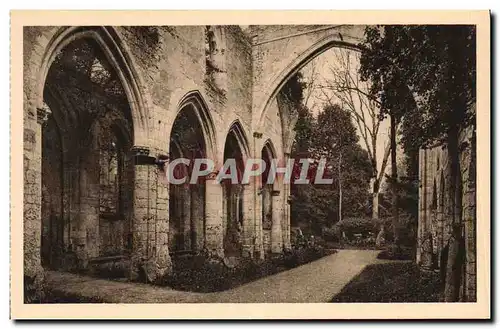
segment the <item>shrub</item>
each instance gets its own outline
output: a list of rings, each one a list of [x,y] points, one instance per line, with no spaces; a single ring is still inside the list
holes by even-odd
[[[340,242],[342,234],[339,226],[335,226],[331,227],[327,227],[323,228],[322,232],[322,236],[325,241],[330,242]]]
[[[416,242],[416,222],[414,218],[410,215],[406,213],[401,213],[398,219],[398,231],[401,244],[405,246],[413,246]],[[383,223],[385,226],[385,237],[386,241],[390,242],[394,241],[392,217],[386,217],[379,220],[379,226]]]
[[[396,248],[393,246],[391,246],[384,250],[377,255],[378,260],[379,259],[390,260],[413,260],[413,251],[411,248],[405,247]]]
[[[31,303],[39,303],[44,299],[45,295],[45,288],[43,275],[30,276],[24,275],[24,303],[28,304]]]
[[[346,218],[341,221],[336,223],[333,227],[334,229],[345,233],[346,237],[350,240],[354,240],[356,234],[361,234],[363,238],[369,236],[371,232],[373,234],[377,229],[378,223],[374,222],[371,218]]]

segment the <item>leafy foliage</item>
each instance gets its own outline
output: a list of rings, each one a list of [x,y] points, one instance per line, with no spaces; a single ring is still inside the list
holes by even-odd
[[[414,153],[421,147],[431,147],[439,143],[446,143],[448,157],[449,171],[447,186],[450,201],[447,212],[451,217],[452,233],[448,243],[445,294],[445,301],[458,301],[460,295],[461,269],[463,265],[461,254],[463,236],[462,223],[462,191],[459,137],[462,131],[475,125],[476,75],[476,30],[474,25],[424,25],[412,26],[396,25],[369,27],[365,30],[366,41],[363,46],[366,50],[361,59],[361,71],[363,79],[372,81],[371,94],[381,102],[383,115],[388,115],[403,121],[401,141],[406,152]],[[395,188],[394,195],[399,193]],[[392,182],[393,187],[398,182]]]
[[[325,226],[333,225],[339,218],[339,181],[342,185],[342,193],[343,213],[349,216],[357,215],[366,213],[369,196],[369,181],[372,174],[372,168],[367,152],[360,147],[356,129],[348,112],[343,109],[338,105],[326,106],[316,120],[305,106],[299,112],[299,119],[296,126],[297,136],[292,155],[298,158],[308,157],[314,161],[311,166],[313,171],[321,157],[326,159],[326,166],[324,178],[332,178],[334,183],[325,185],[292,185],[292,220],[295,225],[301,225],[306,227],[316,234],[320,234]]]
[[[450,128],[467,126],[474,121],[474,111],[466,111],[466,105],[471,105],[475,100],[475,77],[476,73],[475,56],[476,46],[474,26],[460,25],[446,25],[432,26],[428,25],[408,26],[393,25],[385,26],[368,27],[365,32],[366,40],[363,45],[366,49],[361,58],[361,71],[363,79],[372,81],[371,94],[380,100],[382,107],[382,115],[393,113],[400,118],[404,116],[402,143],[406,149],[446,140]]]
[[[350,218],[346,218],[341,221],[336,223],[335,226],[341,231],[345,233],[347,237],[351,238],[355,234],[360,234],[365,236],[370,233],[374,233],[377,228],[377,224],[371,218],[367,217],[354,217]]]

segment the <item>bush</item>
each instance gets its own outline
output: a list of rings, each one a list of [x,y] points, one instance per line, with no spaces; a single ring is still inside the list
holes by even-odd
[[[293,248],[284,252],[283,261],[284,266],[290,269],[313,261],[336,252],[335,250],[324,249],[321,245],[316,244],[305,247]]]
[[[401,213],[398,219],[398,231],[400,240],[400,244],[406,246],[411,246],[415,245],[416,241],[416,220],[406,213]],[[379,220],[379,226],[383,223],[385,226],[385,237],[386,241],[390,242],[394,242],[394,232],[392,220],[392,217],[386,217]]]
[[[335,226],[331,227],[327,227],[323,228],[322,232],[322,236],[325,241],[330,242],[340,242],[342,235],[341,231],[339,227],[340,226]]]
[[[39,303],[44,299],[45,295],[45,288],[43,275],[30,276],[24,275],[24,303],[28,304],[33,303]]]
[[[377,231],[378,223],[374,222],[371,218],[348,218],[336,223],[332,228],[341,232],[344,232],[348,240],[353,240],[356,238],[355,235],[360,235],[363,237],[367,237]]]
[[[413,260],[413,251],[411,248],[405,247],[396,248],[395,246],[391,246],[384,250],[377,255],[377,259],[392,260]]]

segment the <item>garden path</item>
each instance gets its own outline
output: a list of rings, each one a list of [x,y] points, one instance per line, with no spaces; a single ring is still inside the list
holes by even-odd
[[[115,281],[94,278],[67,273],[50,271],[46,273],[48,287],[66,295],[79,296],[83,298],[97,298],[108,303],[258,303],[321,303],[330,301],[347,283],[364,269],[366,265],[381,262],[375,258],[380,251],[372,250],[339,250],[338,252],[307,264],[245,284],[239,287],[226,291],[210,293],[202,293],[179,291],[166,287],[161,287],[145,284]]]

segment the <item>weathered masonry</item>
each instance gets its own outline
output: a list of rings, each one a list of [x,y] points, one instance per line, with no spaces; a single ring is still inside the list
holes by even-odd
[[[318,25],[314,26],[255,26],[244,32],[238,26],[86,27],[24,27],[24,252],[25,278],[35,283],[43,279],[43,268],[63,270],[87,269],[96,264],[114,264],[125,267],[132,278],[146,267],[150,281],[160,279],[172,271],[172,262],[176,256],[204,252],[227,259],[245,257],[263,258],[290,246],[289,188],[283,184],[264,185],[260,179],[245,185],[215,184],[205,181],[193,186],[169,185],[163,180],[165,164],[179,157],[207,157],[221,165],[226,158],[254,158],[287,160],[294,136],[295,110],[280,98],[280,89],[291,75],[324,50],[335,46],[355,48],[363,31],[363,26]]]
[[[462,193],[461,198],[462,219],[459,225],[453,225],[450,213],[452,207],[449,189],[450,175],[450,167],[447,153],[446,144],[427,149],[421,149],[419,155],[420,184],[419,189],[419,208],[417,250],[417,263],[424,269],[440,271],[443,279],[446,274],[448,251],[451,241],[453,228],[462,231],[458,235],[463,237],[459,253],[463,259],[463,266],[460,270],[461,278],[460,301],[476,301],[476,214],[476,147],[475,130],[472,126],[462,132],[459,143],[460,147],[461,189]]]

